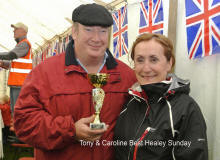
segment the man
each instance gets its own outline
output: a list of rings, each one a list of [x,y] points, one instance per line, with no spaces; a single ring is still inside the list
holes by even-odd
[[[0,52],[0,67],[7,69],[10,68],[8,80],[8,85],[10,88],[10,92],[11,112],[13,116],[14,107],[22,85],[23,85],[24,80],[29,72],[30,72],[32,68],[32,64],[31,45],[27,38],[28,27],[24,24],[20,22],[19,23],[13,24],[10,26],[14,28],[14,37],[17,44],[14,49],[8,52]],[[11,66],[10,65],[10,61],[12,61]]]
[[[78,7],[73,11],[72,18],[74,23],[72,29],[72,36],[73,40],[67,45],[66,53],[55,56],[48,59],[34,68],[27,78],[19,96],[18,102],[16,103],[14,119],[15,119],[15,130],[17,135],[20,139],[36,148],[36,160],[83,160],[114,160],[114,151],[112,143],[114,127],[118,116],[127,98],[127,90],[136,80],[133,71],[126,65],[113,57],[108,48],[108,39],[110,32],[110,26],[114,23],[111,14],[102,6],[95,4],[86,4]],[[104,102],[101,110],[100,117],[101,121],[107,124],[107,128],[95,130],[90,129],[89,123],[93,123],[95,110],[92,101],[92,91],[93,87],[88,80],[88,73],[106,73],[110,75],[107,84],[102,87],[105,93]]]

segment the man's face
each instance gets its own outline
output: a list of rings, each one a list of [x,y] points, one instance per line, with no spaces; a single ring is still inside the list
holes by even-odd
[[[14,28],[14,38],[16,38],[14,39],[19,38],[26,35],[26,31],[25,33],[24,29],[20,28]]]
[[[74,45],[77,58],[82,57],[82,56],[88,58],[97,58],[97,59],[104,56],[105,51],[108,46],[108,42],[109,28],[98,26],[85,26],[81,24],[78,23],[77,26],[78,27],[74,26],[73,25],[72,36],[74,40]]]

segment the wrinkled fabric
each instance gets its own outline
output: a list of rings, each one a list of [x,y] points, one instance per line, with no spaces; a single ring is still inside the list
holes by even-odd
[[[49,58],[34,68],[25,81],[16,104],[14,117],[16,134],[20,139],[36,148],[36,160],[79,160],[83,159],[88,160],[114,160],[114,150],[112,145],[106,145],[106,142],[112,141],[113,135],[113,130],[118,116],[121,110],[123,104],[127,99],[127,90],[136,80],[133,71],[126,65],[120,61],[116,60],[118,64],[112,69],[107,69],[106,64],[100,72],[111,74],[106,85],[102,87],[105,92],[105,97],[100,116],[101,121],[109,125],[108,130],[103,135],[99,141],[91,146],[82,143],[74,139],[75,133],[74,123],[82,118],[91,116],[95,111],[93,105],[91,92],[94,87],[89,83],[86,72],[78,65],[73,65],[66,62],[71,60],[66,53],[66,60],[65,58],[65,54],[60,54],[60,55]]]
[[[8,103],[4,104],[0,104],[0,107],[3,120],[5,126],[10,126],[11,118],[11,113],[10,104]]]
[[[135,148],[136,143],[141,139],[140,144],[137,148],[136,153],[136,160],[143,160],[147,159],[154,160],[173,160],[173,154],[176,160],[187,160],[191,159],[196,160],[208,160],[208,152],[207,143],[206,126],[204,118],[198,105],[189,95],[189,81],[184,81],[173,75],[171,75],[171,80],[167,82],[163,82],[139,86],[136,83],[129,92],[131,95],[130,101],[126,104],[117,121],[115,131],[114,140],[126,143],[128,145],[119,145],[115,147],[116,155],[116,160],[132,160],[134,156]],[[173,122],[174,130],[174,137],[172,133],[171,121]],[[169,103],[171,107],[169,111]],[[145,133],[147,129],[149,132]]]

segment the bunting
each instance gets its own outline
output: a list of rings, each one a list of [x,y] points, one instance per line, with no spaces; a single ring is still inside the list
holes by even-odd
[[[220,1],[218,0],[213,0],[211,4],[211,0],[185,0],[186,18],[186,25],[187,39],[188,55],[190,59],[197,58],[199,58],[211,55],[218,53],[220,53]]]
[[[139,30],[139,34],[146,33],[144,32],[153,33],[158,33],[163,34],[164,22],[164,13],[163,9],[162,0],[146,0],[140,3],[140,19]]]
[[[126,54],[128,54],[128,28],[127,11],[127,7],[125,6],[120,9],[112,14],[113,18],[113,51],[114,57],[118,58]]]

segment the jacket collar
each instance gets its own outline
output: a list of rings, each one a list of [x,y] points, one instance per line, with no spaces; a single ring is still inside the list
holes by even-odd
[[[146,99],[147,96],[147,99],[150,98],[148,94],[154,92],[155,92],[156,95],[159,95],[158,93],[159,92],[163,90],[164,93],[163,94],[159,94],[162,96],[158,99],[160,100],[162,98],[166,98],[166,99],[172,95],[173,95],[177,92],[181,92],[187,94],[189,94],[190,88],[189,90],[190,83],[188,80],[184,80],[179,78],[174,74],[168,74],[167,79],[168,80],[163,81],[158,83],[145,85],[141,86],[140,85],[138,82],[133,85],[129,90],[129,94],[133,96],[137,97],[140,99]],[[163,83],[166,90],[165,89],[164,91],[162,86],[156,86],[158,85],[162,85]],[[165,86],[166,83],[169,87]],[[158,92],[155,90],[158,89]],[[143,93],[145,94],[147,95],[143,95]],[[161,89],[159,88],[162,87]]]
[[[133,96],[143,100],[145,101],[147,98],[146,94],[142,94],[145,92],[142,92],[142,89],[139,83],[137,81],[136,83],[132,85],[132,87],[128,89],[128,93]]]
[[[75,65],[75,66],[79,65],[77,61],[75,55],[74,46],[74,42],[72,39],[68,44],[66,49],[65,60],[65,64],[66,66]],[[117,65],[117,63],[115,59],[112,55],[110,51],[107,49],[106,51],[108,55],[107,59],[106,60],[106,65],[107,69],[112,69],[116,67]]]
[[[170,84],[163,81],[159,83],[157,83],[144,85],[140,85],[138,82],[133,85],[132,88],[129,89],[129,94],[133,96],[134,98],[140,102],[142,100],[148,103],[148,104],[157,103],[163,98],[165,98],[165,95],[168,88]]]

